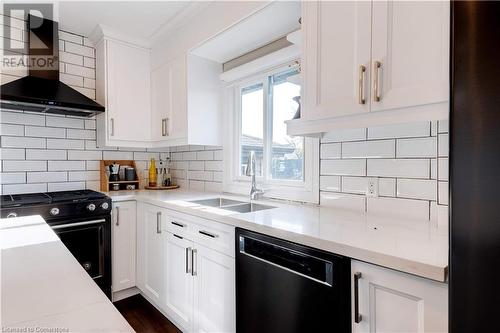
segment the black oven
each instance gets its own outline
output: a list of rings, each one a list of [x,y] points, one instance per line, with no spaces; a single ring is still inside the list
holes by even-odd
[[[103,216],[98,218],[72,220],[55,222],[51,221],[51,227],[75,258],[111,300],[111,220],[109,216]]]

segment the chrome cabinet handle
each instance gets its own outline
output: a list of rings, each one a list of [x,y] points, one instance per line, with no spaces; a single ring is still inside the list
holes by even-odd
[[[110,124],[111,128],[110,132],[110,136],[114,136],[114,118],[110,118]]]
[[[374,61],[374,76],[373,89],[374,93],[373,100],[376,102],[380,102],[381,98],[379,91],[380,89],[380,72],[382,67],[382,63],[378,61]]]
[[[169,117],[165,118],[165,130],[166,136],[167,136],[171,135],[169,133]]]
[[[118,226],[119,226],[119,215],[120,209],[119,211],[119,206],[117,206],[116,209],[116,221],[115,225]]]
[[[220,236],[216,234],[215,234],[202,230],[200,230],[199,233],[206,236],[213,238],[217,238]]]
[[[166,124],[166,118],[163,118],[162,121],[162,136],[166,136],[167,135]]]
[[[366,68],[364,65],[360,65],[359,68],[358,88],[358,103],[361,104],[365,104],[366,102],[366,100],[364,94],[364,82],[365,78]]]
[[[190,265],[189,261],[191,254],[192,249],[193,248],[189,247],[184,250],[186,250],[185,253],[186,274],[190,274],[192,271],[192,269]]]
[[[161,212],[157,212],[157,234],[160,234],[161,232]]]
[[[182,228],[186,227],[186,225],[175,221],[171,221],[171,224],[175,225]]]
[[[191,256],[191,272],[192,276],[196,276],[197,274],[197,249],[192,249]]]
[[[363,278],[362,277],[362,275],[359,271],[354,274],[354,319],[355,323],[360,323],[362,320],[362,316],[359,312],[359,279]]]

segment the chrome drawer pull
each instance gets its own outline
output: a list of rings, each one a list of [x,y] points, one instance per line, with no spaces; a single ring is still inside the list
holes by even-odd
[[[175,221],[171,221],[171,224],[175,225],[182,228],[186,227],[186,225]]]

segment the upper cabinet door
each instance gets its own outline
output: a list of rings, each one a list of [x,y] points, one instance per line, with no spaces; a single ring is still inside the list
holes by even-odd
[[[418,106],[428,104],[448,101],[449,95],[449,1],[373,1],[372,60],[372,111]]]
[[[105,40],[107,48],[106,60],[107,68],[106,72],[107,97],[108,137],[109,140],[138,141],[146,141],[150,140],[150,111],[151,107],[150,100],[151,96],[150,87],[150,50],[111,40]]]
[[[303,55],[302,66],[304,78],[304,84],[302,88],[303,102],[302,118],[307,120],[334,117],[340,115],[349,115],[369,111],[370,94],[369,89],[370,76],[371,32],[371,2],[357,1],[334,2],[318,1],[302,2],[303,38]]]
[[[152,135],[153,141],[160,141],[183,138],[187,137],[187,101],[186,62],[185,55],[181,55],[153,70],[151,75],[152,115]]]

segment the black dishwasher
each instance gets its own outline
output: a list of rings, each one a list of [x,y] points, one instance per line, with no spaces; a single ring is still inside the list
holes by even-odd
[[[236,228],[236,325],[238,333],[253,332],[265,333],[322,332],[333,332],[346,333],[351,332],[350,259],[242,229]]]

